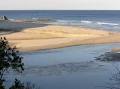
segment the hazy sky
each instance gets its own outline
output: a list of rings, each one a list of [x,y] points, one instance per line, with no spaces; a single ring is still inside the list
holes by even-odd
[[[115,9],[120,10],[120,0],[0,0],[0,8],[1,10],[8,9],[6,10],[11,9],[36,9],[38,10],[49,9],[73,9],[71,10],[75,9],[79,10],[84,9]]]

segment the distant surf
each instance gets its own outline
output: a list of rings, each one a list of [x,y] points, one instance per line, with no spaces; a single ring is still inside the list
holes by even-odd
[[[18,20],[22,20],[35,23],[44,23],[58,25],[63,25],[78,26],[82,26],[86,27],[95,28],[103,29],[113,31],[120,31],[120,11],[100,11],[94,10],[90,11],[84,10],[80,11],[82,10],[74,10],[76,11],[72,10],[22,10],[16,11],[18,10],[11,11],[13,10],[7,11],[3,11],[5,10],[1,11],[0,12],[0,16],[6,16],[13,21]]]

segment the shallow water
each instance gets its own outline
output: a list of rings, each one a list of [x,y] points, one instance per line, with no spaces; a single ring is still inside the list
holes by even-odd
[[[113,80],[112,82],[110,79],[116,71],[116,67],[118,67],[119,69],[120,62],[104,62],[96,61],[95,58],[104,53],[111,50],[111,48],[118,47],[119,47],[120,44],[103,44],[101,45],[86,45],[76,46],[58,49],[54,49],[32,53],[21,54],[24,56],[25,70],[22,74],[18,75],[17,74],[17,78],[22,79],[20,80],[26,81],[26,80],[37,85],[38,87],[39,85],[41,89],[106,89],[105,87],[109,86],[108,82],[109,83],[111,83],[116,82]],[[9,76],[9,78],[12,79],[13,77],[13,75]]]
[[[2,28],[3,30],[1,31],[20,31],[26,28],[30,28],[41,27],[47,26],[49,24],[44,24],[40,23],[42,24],[38,23],[26,22],[18,22],[4,21],[0,21],[0,32]]]

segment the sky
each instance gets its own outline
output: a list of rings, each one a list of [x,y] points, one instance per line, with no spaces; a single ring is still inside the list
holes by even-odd
[[[120,0],[0,0],[0,10],[120,10]]]

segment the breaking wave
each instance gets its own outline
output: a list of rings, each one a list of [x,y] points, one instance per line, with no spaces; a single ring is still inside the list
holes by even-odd
[[[102,22],[97,22],[98,25],[105,25],[114,26],[118,26],[120,24],[116,23],[112,23]]]

